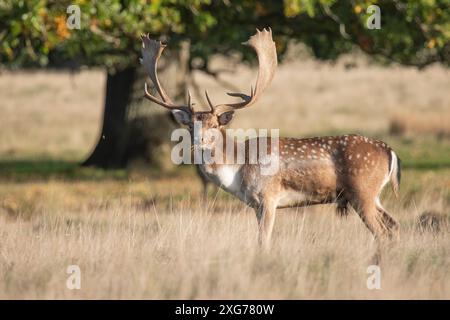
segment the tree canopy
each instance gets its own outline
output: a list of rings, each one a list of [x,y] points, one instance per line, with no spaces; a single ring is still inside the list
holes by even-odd
[[[0,0],[0,63],[11,68],[58,66],[66,67],[89,66],[104,66],[111,70],[121,69],[138,63],[140,41],[139,37],[142,32],[170,41],[170,47],[176,49],[182,41],[190,40],[190,51],[191,67],[210,72],[208,62],[213,53],[228,54],[241,51],[243,59],[252,59],[253,55],[242,49],[241,43],[257,28],[272,27],[281,60],[289,41],[298,41],[306,44],[314,55],[321,59],[333,59],[357,46],[367,53],[385,61],[392,61],[420,67],[436,62],[448,65],[450,60],[450,12],[447,0],[366,1],[362,0],[343,1],[331,0],[238,1],[222,0],[106,0],[100,1],[72,0],[68,1],[36,0]],[[368,29],[366,23],[370,16],[366,9],[374,3],[381,8],[381,29]],[[67,8],[71,5],[78,5],[80,9],[80,29],[69,29],[66,23],[68,17]]]

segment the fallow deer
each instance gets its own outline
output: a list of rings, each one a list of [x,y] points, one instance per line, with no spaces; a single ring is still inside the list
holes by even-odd
[[[390,181],[396,196],[398,196],[400,177],[400,159],[392,149],[383,142],[358,135],[344,135],[307,138],[280,138],[278,148],[271,149],[271,143],[267,144],[268,154],[276,154],[279,162],[279,169],[274,175],[263,175],[259,164],[249,163],[247,153],[243,164],[236,164],[234,160],[226,157],[224,163],[200,164],[200,170],[215,184],[237,197],[255,210],[259,228],[259,243],[266,247],[270,244],[270,239],[275,219],[276,209],[298,207],[317,204],[336,203],[338,213],[346,214],[350,206],[354,208],[372,234],[377,238],[392,236],[398,227],[397,223],[381,205],[379,197],[384,186]],[[166,45],[158,41],[150,39],[148,35],[142,36],[142,63],[161,99],[149,93],[145,83],[145,97],[154,102],[172,111],[178,122],[188,126],[194,143],[203,150],[214,150],[214,140],[206,139],[207,135],[194,136],[194,122],[201,122],[202,130],[217,129],[225,136],[225,129],[232,119],[235,111],[253,105],[270,83],[277,67],[277,58],[276,49],[270,28],[259,31],[245,43],[256,51],[259,67],[257,80],[249,95],[242,93],[228,93],[230,96],[240,98],[240,102],[214,105],[205,91],[210,111],[194,111],[189,97],[187,103],[175,104],[168,96],[161,86],[157,76],[157,63]],[[250,139],[242,143],[249,144]],[[243,149],[248,153],[248,148]]]

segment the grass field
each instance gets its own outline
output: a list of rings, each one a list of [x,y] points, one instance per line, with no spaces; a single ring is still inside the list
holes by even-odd
[[[333,66],[309,61],[281,66],[270,89],[258,105],[238,115],[233,127],[280,128],[282,135],[305,136],[356,132],[383,139],[394,148],[403,160],[404,168],[400,199],[395,199],[389,187],[384,193],[383,204],[401,224],[401,239],[383,246],[381,265],[381,290],[369,290],[366,285],[375,243],[355,212],[343,219],[336,216],[333,206],[319,206],[295,210],[280,210],[275,224],[272,250],[267,254],[257,249],[257,227],[253,211],[224,193],[211,191],[206,206],[200,200],[200,186],[191,167],[183,167],[164,175],[151,169],[118,170],[110,172],[76,166],[93,148],[99,130],[102,104],[104,74],[99,71],[84,71],[78,74],[40,72],[0,74],[0,298],[57,299],[78,298],[257,299],[263,298],[284,299],[399,299],[450,299],[450,110],[449,71],[435,65],[423,71],[400,67],[380,68],[361,61],[358,68],[345,69],[345,61]],[[81,272],[81,290],[69,290],[66,286],[68,265],[79,265]],[[198,83],[209,89],[216,102],[224,90],[203,75],[195,75]],[[228,77],[237,86],[245,88],[255,73],[241,66],[239,79]]]

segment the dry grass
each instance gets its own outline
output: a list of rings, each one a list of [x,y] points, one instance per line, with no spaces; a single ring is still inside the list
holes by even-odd
[[[367,290],[367,269],[375,249],[369,233],[354,212],[347,220],[337,217],[332,206],[315,207],[302,210],[280,211],[275,226],[273,248],[269,255],[259,252],[256,243],[256,220],[253,212],[220,193],[206,211],[195,196],[199,190],[188,177],[181,179],[167,179],[155,181],[63,182],[59,181],[26,183],[20,186],[2,187],[1,195],[7,199],[0,217],[0,298],[166,298],[170,299],[231,298],[245,299],[256,298],[291,299],[418,298],[450,299],[450,280],[448,273],[450,266],[450,231],[444,225],[439,233],[418,230],[417,225],[418,216],[433,202],[433,209],[448,219],[448,203],[440,192],[442,184],[426,190],[407,201],[408,191],[400,202],[387,196],[386,206],[402,224],[402,238],[383,249],[381,266],[382,274],[381,290]],[[82,289],[74,292],[66,288],[66,267],[74,264],[79,265],[82,272]],[[423,184],[435,180],[437,175],[420,178]],[[13,203],[22,203],[21,209]]]
[[[368,65],[348,70],[343,62],[333,65],[308,60],[280,66],[272,84],[255,107],[241,111],[233,123],[234,128],[279,128],[282,135],[297,136],[338,132],[361,132],[368,133],[388,131],[391,119],[399,114],[426,120],[427,116],[448,119],[450,107],[450,92],[447,87],[450,80],[450,71],[440,66],[433,66],[422,71],[411,68],[385,68]],[[0,140],[0,154],[12,158],[28,156],[49,156],[67,159],[84,158],[96,142],[102,110],[105,76],[102,71],[81,71],[77,74],[46,72],[24,73],[4,73],[0,75],[0,106],[2,121]],[[214,102],[229,101],[225,93],[231,88],[223,88],[209,77],[196,73],[195,78],[200,87],[208,90]],[[223,78],[241,90],[248,90],[256,75],[254,70],[239,66],[236,74],[225,74]],[[219,59],[211,65],[220,67],[223,62]],[[442,122],[443,127],[448,127],[447,122]]]
[[[322,134],[326,132],[374,132],[387,131],[389,127],[389,120],[399,114],[407,114],[419,118],[425,116],[445,116],[445,120],[450,118],[450,93],[447,86],[450,81],[450,71],[437,65],[421,71],[411,68],[390,67],[386,68],[361,63],[359,68],[347,69],[344,62],[333,65],[310,60],[298,62],[298,60],[279,68],[271,85],[259,102],[257,106],[241,111],[234,123],[234,127],[280,128],[282,135],[299,135]],[[222,77],[236,86],[239,90],[247,90],[256,73],[240,67],[237,78],[234,74],[226,74]],[[220,88],[211,78],[197,74],[199,85],[207,88],[214,102],[229,101],[224,89]],[[448,128],[448,122],[442,124]]]
[[[450,196],[449,141],[420,137],[412,130],[407,139],[387,137],[387,141],[398,149],[407,167],[403,174],[401,200],[393,199],[390,192],[386,192],[384,204],[400,222],[402,231],[400,240],[382,248],[382,290],[367,290],[367,269],[374,249],[371,237],[354,212],[348,219],[337,218],[331,205],[279,212],[275,226],[273,248],[269,254],[258,252],[256,244],[256,220],[252,211],[223,193],[210,195],[208,210],[201,206],[199,199],[200,185],[189,170],[176,177],[156,177],[138,172],[114,176],[93,171],[67,173],[65,164],[56,161],[82,159],[96,141],[101,114],[104,74],[98,71],[85,71],[75,75],[60,73],[4,73],[0,75],[0,108],[2,120],[0,132],[0,298],[236,298],[267,298],[370,299],[387,298],[450,299],[450,232],[448,228]],[[281,66],[270,90],[256,107],[243,111],[236,120],[235,127],[281,128],[284,135],[297,135],[350,131],[383,135],[388,131],[390,119],[399,114],[439,117],[449,112],[450,94],[448,89],[449,71],[436,66],[421,72],[411,69],[391,68],[387,69],[366,65],[361,68],[346,70],[342,63],[335,66],[308,61]],[[67,265],[79,264],[82,274],[82,290],[66,289]],[[423,212],[433,212],[441,222],[439,233],[434,228],[418,228]],[[240,67],[239,77],[225,77],[239,87],[246,88],[256,73]],[[209,90],[218,103],[224,90],[204,76],[196,75],[198,83]],[[62,173],[55,177],[46,172],[58,166]],[[419,166],[413,167],[417,161],[428,161]]]
[[[6,73],[0,74],[0,87],[1,97],[0,102],[1,118],[0,153],[3,157],[14,158],[47,156],[55,156],[66,159],[83,158],[95,142],[100,129],[99,125],[102,112],[102,103],[104,91],[103,85],[106,78],[102,72],[96,71],[85,71],[75,74],[58,72]]]
[[[438,139],[450,137],[450,107],[447,112],[428,114],[423,115],[415,114],[396,114],[391,120],[389,130],[392,135],[415,135],[422,134],[435,135]]]

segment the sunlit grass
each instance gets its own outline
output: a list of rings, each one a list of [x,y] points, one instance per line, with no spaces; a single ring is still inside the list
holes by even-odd
[[[420,232],[416,225],[419,215],[431,208],[448,221],[450,214],[447,208],[450,202],[431,182],[441,185],[449,184],[448,172],[406,171],[400,200],[395,199],[389,190],[383,198],[384,205],[401,224],[401,239],[382,249],[382,290],[371,291],[366,288],[367,268],[375,249],[370,234],[353,211],[348,219],[337,218],[333,206],[321,206],[295,210],[280,210],[275,225],[272,251],[268,254],[259,252],[256,241],[257,228],[254,212],[230,197],[210,195],[207,207],[202,204],[200,196],[200,184],[193,181],[193,177],[97,181],[58,181],[9,183],[0,187],[0,235],[2,239],[0,262],[0,298],[273,298],[450,298],[449,255],[450,248],[449,229],[443,224],[440,233]],[[82,271],[82,290],[69,291],[65,286],[67,265],[78,264]],[[415,192],[416,181],[423,185],[419,192]]]
[[[234,127],[280,128],[282,136],[306,136],[357,133],[381,139],[394,148],[404,162],[400,198],[396,199],[388,186],[382,194],[382,204],[400,222],[401,238],[383,247],[381,265],[381,290],[367,290],[367,266],[372,263],[374,244],[369,232],[353,210],[347,219],[338,218],[332,205],[279,211],[275,225],[271,253],[258,251],[256,218],[253,211],[223,191],[210,191],[207,204],[202,203],[200,183],[192,166],[183,166],[167,171],[144,167],[108,171],[78,166],[96,143],[101,115],[104,74],[97,71],[82,72],[74,76],[62,73],[3,73],[0,77],[0,106],[2,117],[0,131],[0,298],[79,298],[258,299],[262,298],[287,299],[371,299],[386,298],[450,299],[450,209],[450,140],[440,135],[450,100],[448,85],[449,71],[436,66],[420,72],[410,69],[386,69],[369,66],[347,70],[341,66],[309,62],[281,66],[269,90],[256,106],[243,111],[235,118]],[[81,290],[67,290],[67,266],[76,264],[81,268]],[[218,100],[225,90],[206,77],[195,74],[198,84]],[[236,86],[247,88],[256,71],[242,68],[231,79]],[[388,135],[392,115],[400,115],[406,129],[396,135]],[[425,214],[439,222],[439,232],[432,228],[419,228],[419,218]],[[433,115],[433,124],[422,122]]]

